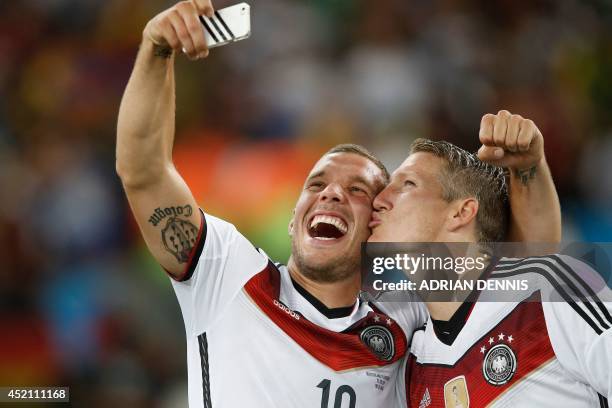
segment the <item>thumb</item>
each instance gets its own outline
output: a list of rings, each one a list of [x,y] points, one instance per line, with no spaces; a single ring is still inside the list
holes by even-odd
[[[488,146],[482,145],[478,151],[478,156],[481,161],[486,162],[493,164],[497,164],[498,161],[504,158],[505,154],[504,150],[502,148],[493,146]]]

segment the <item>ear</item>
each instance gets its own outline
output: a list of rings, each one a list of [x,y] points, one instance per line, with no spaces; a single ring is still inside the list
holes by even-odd
[[[448,226],[449,231],[456,232],[463,228],[469,227],[471,225],[475,222],[479,207],[478,201],[474,198],[469,198],[465,199],[457,200],[453,206],[451,211]]]

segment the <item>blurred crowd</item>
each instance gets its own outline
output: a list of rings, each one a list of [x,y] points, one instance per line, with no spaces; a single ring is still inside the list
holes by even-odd
[[[177,64],[177,129],[175,161],[205,210],[235,223],[252,241],[283,262],[289,254],[287,223],[304,177],[320,153],[338,142],[355,142],[367,146],[392,169],[405,157],[410,142],[419,136],[446,140],[476,151],[482,114],[505,109],[533,119],[544,133],[546,152],[562,202],[565,241],[612,241],[612,3],[605,0],[578,1],[392,0],[375,2],[362,0],[251,0],[252,36],[248,40],[212,51],[208,59],[194,63],[179,57]],[[146,21],[173,3],[159,0],[25,0],[18,2],[0,1],[0,356],[0,385],[70,385],[74,406],[174,407],[187,405],[184,332],[180,312],[166,276],[145,251],[114,170],[114,143],[117,112]],[[234,2],[220,0],[213,3],[219,9]]]

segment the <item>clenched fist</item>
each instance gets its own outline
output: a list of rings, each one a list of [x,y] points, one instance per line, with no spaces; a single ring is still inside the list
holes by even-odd
[[[210,0],[191,0],[180,2],[159,14],[148,22],[143,32],[143,40],[148,40],[154,43],[163,55],[165,50],[168,56],[172,50],[184,51],[187,56],[193,60],[200,58],[206,57],[208,53],[203,27],[199,19],[199,15],[213,16],[214,10]]]
[[[478,152],[478,156],[481,160],[498,166],[505,167],[518,171],[523,171],[534,168],[544,157],[544,147],[543,136],[532,120],[526,119],[519,115],[513,114],[505,110],[501,110],[496,115],[488,114],[483,116],[479,133],[479,138],[482,145]]]

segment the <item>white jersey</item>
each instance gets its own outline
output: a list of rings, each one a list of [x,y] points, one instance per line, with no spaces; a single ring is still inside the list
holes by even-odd
[[[187,340],[188,385],[190,408],[303,407],[356,408],[395,407],[398,403],[395,387],[407,346],[406,338],[397,323],[373,307],[358,301],[344,317],[328,318],[295,288],[286,267],[272,262],[230,224],[210,215],[204,215],[201,232],[184,277],[172,283],[184,318]]]
[[[447,407],[607,407],[607,399],[612,398],[612,306],[609,289],[603,280],[581,261],[563,255],[521,259],[501,258],[488,279],[527,279],[529,288],[517,302],[480,302],[464,305],[466,312],[452,344],[448,345],[441,341],[430,318],[425,326],[414,333],[407,365],[404,389],[408,397],[408,407]],[[574,301],[578,296],[583,299],[588,296],[591,301]]]

